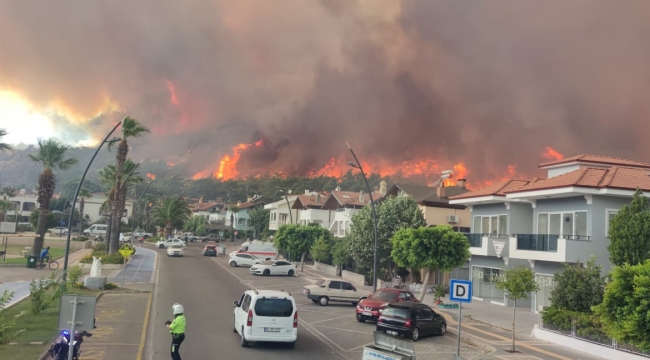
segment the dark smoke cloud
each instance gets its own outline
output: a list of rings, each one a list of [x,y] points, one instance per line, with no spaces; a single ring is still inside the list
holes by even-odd
[[[349,0],[199,1],[146,0],[133,3],[60,0],[55,2],[1,2],[0,12],[0,89],[11,89],[38,105],[60,109],[54,123],[69,139],[82,138],[86,132],[97,138],[125,114],[137,117],[153,129],[154,135],[134,142],[134,157],[165,157],[193,162],[197,170],[216,161],[236,143],[257,141],[263,133],[267,147],[242,155],[243,166],[250,169],[304,172],[323,166],[332,156],[346,156],[346,139],[361,156],[391,162],[428,155],[448,165],[464,160],[474,180],[500,177],[508,164],[516,165],[520,174],[532,175],[546,145],[566,154],[597,153],[643,160],[650,147],[643,137],[650,130],[648,92],[650,76],[650,49],[646,45],[650,30],[650,3],[646,1],[607,1],[589,0],[559,1]],[[179,105],[172,104],[169,81],[173,84]]]

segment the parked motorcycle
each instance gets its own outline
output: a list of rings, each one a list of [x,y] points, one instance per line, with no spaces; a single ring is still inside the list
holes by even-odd
[[[63,330],[61,334],[55,343],[51,347],[48,351],[53,360],[68,360],[68,355],[70,340],[70,334],[68,330]],[[92,337],[92,334],[85,331],[75,332],[73,344],[73,355],[72,359],[77,360],[80,358],[81,352],[80,347],[84,340],[84,337]]]

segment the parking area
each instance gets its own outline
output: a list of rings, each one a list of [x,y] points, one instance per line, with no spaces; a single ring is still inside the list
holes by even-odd
[[[375,323],[360,323],[356,320],[353,306],[348,304],[321,306],[314,303],[301,294],[301,287],[312,283],[316,279],[311,275],[303,272],[291,277],[285,276],[256,276],[249,273],[249,269],[245,267],[229,267],[227,256],[218,256],[213,259],[218,266],[235,277],[241,282],[252,288],[258,289],[287,290],[295,297],[298,304],[299,320],[301,326],[322,340],[331,348],[345,358],[351,360],[362,360],[363,347],[373,343],[372,333],[375,328]],[[451,336],[434,336],[422,338],[415,343],[417,358],[422,360],[433,359],[439,360],[453,359],[456,352],[456,339]],[[461,356],[467,360],[476,359],[486,354],[483,350],[461,343]]]

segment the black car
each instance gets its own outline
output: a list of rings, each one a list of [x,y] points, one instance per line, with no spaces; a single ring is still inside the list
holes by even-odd
[[[376,327],[376,331],[380,331],[391,335],[400,336],[416,341],[422,336],[435,334],[442,335],[446,334],[446,321],[443,317],[428,306],[421,303],[411,302],[390,303],[382,312],[378,320]]]
[[[202,255],[205,256],[217,256],[217,250],[215,245],[206,245],[202,250]]]

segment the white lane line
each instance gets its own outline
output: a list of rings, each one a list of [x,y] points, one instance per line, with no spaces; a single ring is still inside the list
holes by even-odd
[[[339,331],[345,331],[357,333],[366,335],[370,335],[366,332],[360,331],[347,329],[337,328],[330,327],[321,325],[315,325],[315,327],[321,328],[334,330]]]
[[[332,318],[329,319],[316,321],[311,323],[313,325],[319,324],[320,323],[332,321],[342,319],[349,318],[353,316],[347,315],[349,316],[344,316]]]

